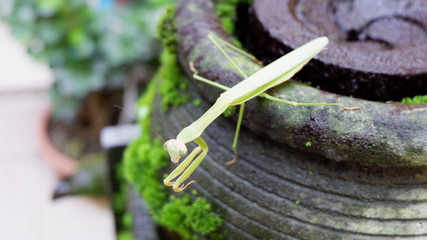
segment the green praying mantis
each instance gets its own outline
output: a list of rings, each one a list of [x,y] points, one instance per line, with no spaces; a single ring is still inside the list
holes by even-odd
[[[347,110],[356,110],[360,108],[356,107],[345,107],[336,103],[300,103],[277,98],[266,93],[267,90],[283,83],[288,80],[293,76],[328,44],[328,37],[320,37],[311,41],[281,57],[250,76],[246,75],[220,45],[222,43],[233,50],[252,58],[249,54],[229,44],[223,40],[213,35],[208,35],[208,37],[213,43],[236,69],[239,73],[245,79],[231,88],[211,81],[200,76],[191,62],[189,67],[193,72],[193,76],[195,79],[219,88],[225,91],[221,94],[212,107],[205,112],[201,117],[185,128],[177,135],[176,139],[171,139],[165,142],[164,149],[169,153],[172,163],[178,163],[181,157],[187,154],[187,149],[186,144],[192,141],[198,145],[164,180],[165,186],[171,186],[175,192],[181,191],[196,181],[194,180],[184,183],[201,163],[206,156],[209,150],[208,146],[201,135],[206,128],[230,106],[240,105],[239,113],[235,135],[232,146],[235,155],[233,159],[226,164],[232,165],[237,159],[237,143],[240,129],[243,117],[245,102],[255,97],[263,97],[270,100],[292,105],[293,106],[335,106]]]

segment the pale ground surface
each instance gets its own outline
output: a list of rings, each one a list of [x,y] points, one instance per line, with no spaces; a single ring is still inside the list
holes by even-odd
[[[38,146],[37,137],[37,130],[40,118],[49,103],[47,91],[52,79],[51,74],[46,66],[34,63],[21,46],[13,41],[5,26],[0,23],[0,240],[114,240],[113,219],[107,200],[103,198],[95,198],[78,196],[74,197],[68,197],[55,201],[51,201],[51,194],[56,182],[56,176],[54,172],[41,155]]]

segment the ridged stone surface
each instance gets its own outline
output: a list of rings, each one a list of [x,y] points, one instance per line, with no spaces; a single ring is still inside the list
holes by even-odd
[[[239,158],[237,163],[229,167],[225,165],[233,156],[231,145],[235,128],[235,123],[221,116],[204,132],[203,136],[210,148],[208,155],[190,179],[198,180],[187,191],[194,187],[198,192],[212,203],[225,221],[221,230],[228,239],[405,239],[427,239],[427,168],[385,168],[365,167],[350,163],[338,163],[319,156],[278,144],[262,136],[257,135],[245,129],[241,133],[239,143]],[[196,107],[192,103],[172,110],[167,113],[155,112],[154,121],[161,129],[161,135],[172,137],[203,114],[208,106]]]

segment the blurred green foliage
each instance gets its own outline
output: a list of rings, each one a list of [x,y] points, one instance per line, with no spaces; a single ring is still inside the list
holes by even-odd
[[[157,22],[165,5],[172,3],[175,0],[157,0],[121,1],[107,7],[96,4],[88,4],[100,1],[78,0],[2,0],[0,13],[2,18],[9,24],[15,37],[25,44],[30,54],[37,58],[48,62],[53,71],[57,80],[52,92],[57,116],[72,118],[79,107],[81,102],[89,92],[121,87],[126,80],[143,65],[147,66],[158,56],[160,45],[155,39]]]

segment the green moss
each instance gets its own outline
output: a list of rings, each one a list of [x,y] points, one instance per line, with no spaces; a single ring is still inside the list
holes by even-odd
[[[133,222],[132,216],[128,213],[125,213],[122,218],[122,222],[123,228],[118,234],[117,237],[118,240],[133,240],[134,238],[132,230],[132,226]]]
[[[215,10],[217,15],[219,18],[222,25],[226,31],[226,32],[231,33],[234,31],[235,23],[237,16],[237,6],[239,2],[245,2],[249,4],[252,3],[252,0],[218,0],[215,6]]]
[[[206,237],[206,235],[216,230],[217,227],[221,225],[222,221],[217,215],[212,212],[211,206],[206,199],[198,197],[193,201],[191,201],[189,195],[185,195],[179,198],[172,195],[169,203],[162,208],[161,217],[159,221],[162,225],[169,226],[173,230],[177,232],[185,239],[200,239]],[[190,231],[191,230],[198,234],[192,235]]]
[[[154,79],[159,79],[160,85],[160,93],[162,96],[162,110],[166,112],[169,107],[182,105],[190,100],[189,96],[185,92],[189,85],[187,80],[179,66],[176,54],[177,39],[176,28],[173,20],[175,15],[175,10],[173,7],[169,7],[161,19],[158,28],[158,35],[162,40],[164,48],[160,60],[161,64]]]
[[[118,184],[118,191],[114,193],[114,197],[113,206],[116,217],[121,216],[120,223],[118,228],[117,239],[120,240],[134,240],[132,228],[133,220],[131,214],[126,210],[128,195],[129,197],[128,185],[124,177],[123,172],[123,162],[116,164],[116,174],[115,179]]]
[[[201,106],[201,100],[199,99],[194,99],[193,101],[193,105],[198,107]]]
[[[166,11],[161,18],[158,25],[157,32],[158,37],[162,40],[163,45],[169,51],[173,53],[176,53],[177,40],[177,30],[176,26],[174,22],[175,12],[175,7],[171,6],[165,8]]]
[[[176,107],[188,102],[190,98],[185,92],[186,89],[188,89],[189,85],[188,81],[183,74],[179,66],[178,61],[175,54],[168,51],[163,51],[161,58],[161,65],[155,77],[157,79],[161,79],[160,85],[159,92],[162,96],[162,110],[166,112],[168,108],[172,106]]]
[[[151,137],[151,119],[153,102],[157,92],[162,98],[161,107],[163,111],[167,111],[171,106],[175,107],[187,102],[191,99],[185,92],[188,87],[188,81],[184,76],[179,66],[176,54],[176,28],[173,22],[174,9],[169,8],[162,19],[157,33],[161,38],[165,47],[160,60],[161,65],[145,93],[138,102],[138,114],[141,131],[141,136],[130,144],[124,154],[123,171],[127,181],[133,183],[137,192],[141,194],[145,201],[147,208],[156,222],[178,233],[184,239],[221,239],[221,235],[213,232],[222,224],[221,218],[213,212],[207,200],[199,197],[192,197],[187,193],[182,193],[178,195],[171,195],[169,191],[163,184],[160,173],[162,169],[170,163],[167,153],[163,148],[163,143],[160,139]],[[194,100],[193,104],[200,105],[200,100]],[[194,190],[192,195],[197,195]]]
[[[427,103],[427,95],[417,95],[419,96],[415,96],[412,98],[407,97],[402,99],[403,104],[404,103],[411,104],[422,104]]]
[[[170,201],[161,209],[160,219],[158,219],[158,222],[163,225],[168,226],[172,230],[178,233],[182,238],[187,239],[191,239],[191,233],[188,227],[185,226],[185,216],[182,211],[186,206],[190,204],[190,198],[186,195],[179,198],[171,195]]]
[[[156,77],[150,84],[144,96],[139,101],[139,111],[141,130],[142,128],[141,136],[136,140],[126,149],[124,161],[124,172],[127,180],[135,185],[137,191],[142,195],[153,218],[157,222],[180,234],[183,239],[198,239],[202,236],[205,238],[219,227],[222,222],[218,215],[212,212],[210,204],[204,198],[197,198],[193,202],[189,195],[185,193],[178,196],[169,195],[168,190],[162,183],[162,179],[159,172],[164,167],[170,163],[167,153],[163,149],[163,142],[158,139],[151,138],[151,121],[152,103],[154,99],[156,89],[162,84],[158,82],[166,80]]]
[[[202,234],[206,234],[214,231],[219,226],[223,223],[219,216],[212,212],[211,206],[206,199],[198,197],[196,200],[189,205],[182,208],[183,214],[185,217],[184,224],[192,229],[197,232]]]
[[[187,194],[182,194],[178,197],[169,194],[167,189],[162,183],[162,179],[159,173],[162,168],[168,165],[170,161],[166,152],[163,148],[163,143],[159,138],[153,139],[151,136],[151,121],[152,105],[157,90],[162,97],[162,110],[166,111],[171,106],[178,106],[188,101],[189,97],[182,92],[187,88],[187,81],[182,74],[177,62],[176,55],[167,49],[163,51],[161,59],[161,65],[156,75],[150,84],[146,92],[140,99],[138,106],[138,111],[139,121],[141,128],[141,137],[130,144],[126,150],[124,160],[124,172],[127,180],[135,185],[137,191],[142,195],[153,218],[157,222],[180,234],[183,239],[197,239],[201,236],[205,237],[221,225],[221,219],[215,214],[211,210],[210,204],[205,200],[198,198],[193,202]]]
[[[220,21],[227,33],[232,33],[234,29],[234,23],[236,19],[236,6],[238,2],[238,0],[225,1],[226,0],[219,0],[217,4],[215,6],[216,13],[220,19]]]
[[[140,137],[132,142],[127,148],[124,155],[123,172],[125,177],[128,182],[134,183],[136,191],[142,194],[147,204],[147,207],[153,215],[154,219],[158,218],[158,210],[164,205],[168,198],[165,187],[160,183],[160,178],[158,175],[158,170],[167,165],[167,155],[162,146],[163,145],[161,140],[151,138],[151,121],[152,105],[155,95],[158,83],[156,81],[152,81],[149,85],[145,93],[140,99],[138,105],[139,124],[141,129],[141,133]]]
[[[131,233],[133,232],[120,232],[119,234],[118,232],[117,239],[120,240],[133,240],[134,238],[133,234]]]
[[[310,81],[302,81],[302,83],[308,86],[313,86],[313,83]]]
[[[223,114],[225,117],[229,117],[233,115],[236,111],[236,107],[234,106],[229,106],[223,113]]]

